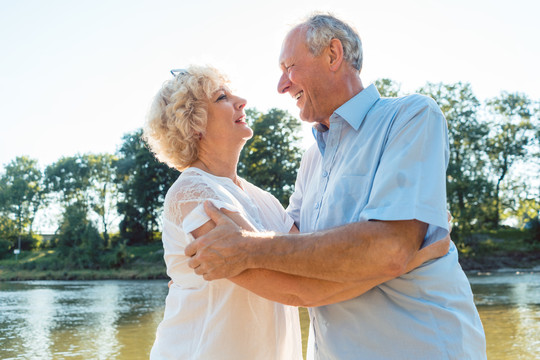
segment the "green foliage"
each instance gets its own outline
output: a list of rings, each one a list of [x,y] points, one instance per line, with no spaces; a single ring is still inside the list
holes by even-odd
[[[539,244],[540,244],[540,218],[538,215],[537,217],[530,220],[527,224],[527,228],[529,232],[529,236],[528,239],[530,243]]]
[[[0,214],[0,239],[10,242],[14,247],[15,239],[17,239],[19,234],[18,231],[16,222],[8,216],[8,214]]]
[[[45,182],[49,192],[53,192],[60,195],[58,201],[65,206],[78,202],[87,204],[87,200],[86,195],[90,187],[91,175],[91,169],[86,155],[76,155],[75,156],[63,157],[53,164],[46,167],[45,172]]]
[[[45,182],[50,193],[57,193],[57,201],[61,203],[65,207],[70,205],[76,202],[83,203],[97,215],[102,226],[104,239],[108,239],[108,228],[115,211],[116,211],[116,200],[118,196],[118,188],[115,180],[116,176],[116,171],[114,164],[118,158],[109,154],[85,154],[68,157],[63,157],[55,163],[47,167],[45,171]]]
[[[27,251],[37,247],[37,240],[35,235],[24,233],[23,234],[19,233],[17,225],[15,221],[5,216],[0,215],[0,258],[4,258],[13,254],[13,250],[19,248],[19,240],[22,251]]]
[[[285,111],[277,109],[272,109],[263,114],[253,109],[246,109],[246,116],[254,133],[253,137],[246,145],[241,153],[238,168],[238,174],[249,181],[274,195],[285,207],[288,203],[289,198],[293,191],[293,187],[302,152],[299,145],[299,135],[301,126],[299,121]]]
[[[499,97],[488,100],[488,108],[491,110],[490,133],[486,143],[486,152],[490,161],[491,172],[495,178],[496,183],[495,198],[495,211],[496,215],[495,220],[495,226],[499,225],[500,214],[501,210],[500,191],[502,182],[508,174],[513,164],[519,160],[524,159],[528,156],[527,149],[533,143],[534,133],[531,118],[532,113],[531,108],[531,102],[526,95],[517,93],[511,94],[503,92]]]
[[[38,259],[27,263],[28,269],[99,268],[116,268],[135,259],[132,244],[145,245],[159,239],[159,220],[165,193],[180,173],[156,160],[141,139],[142,129],[126,135],[117,154],[89,154],[64,157],[49,166],[42,173],[34,160],[19,156],[6,166],[0,174],[0,258],[11,259],[19,239],[25,252],[39,246],[59,247],[50,263]],[[454,218],[452,237],[462,249],[479,250],[478,233],[500,229],[501,219],[517,220],[519,226],[533,244],[539,243],[539,188],[531,179],[538,179],[540,166],[540,102],[533,103],[526,95],[503,93],[481,105],[467,83],[443,84],[428,83],[418,91],[436,99],[447,120],[450,145],[450,155],[447,176],[447,194],[450,210]],[[285,207],[293,188],[302,152],[299,143],[300,123],[286,112],[275,108],[263,114],[254,109],[247,109],[247,118],[254,132],[253,139],[247,143],[239,158],[238,175],[274,194]],[[62,206],[63,211],[55,241],[43,243],[32,232],[35,214],[49,203]],[[383,97],[401,96],[400,84],[388,79],[379,79],[375,83]],[[119,215],[121,219],[119,226],[120,233],[110,236],[110,227]],[[526,163],[528,173],[516,175],[516,164]],[[481,248],[485,250],[497,245],[497,240],[489,240]],[[151,260],[156,261],[163,255],[156,249]],[[26,253],[21,253],[19,259],[25,258]]]
[[[25,233],[31,234],[35,216],[38,210],[43,203],[42,200],[45,193],[42,183],[42,174],[38,166],[37,161],[24,156],[16,158],[7,165],[3,174],[0,179],[0,216],[3,222],[8,222],[10,218],[16,225],[16,231],[19,235]],[[0,231],[2,231],[7,227],[4,225],[0,225]],[[7,234],[0,232],[0,237]]]
[[[117,268],[127,263],[129,259],[126,247],[126,241],[120,241],[118,236],[110,237],[107,242],[100,233],[94,223],[88,219],[88,207],[82,202],[76,202],[66,207],[59,230],[56,249],[57,262],[63,265],[61,268],[72,269],[100,269]]]
[[[114,243],[110,249],[106,249],[102,252],[99,265],[91,268],[75,268],[74,261],[70,261],[71,268],[66,267],[66,255],[60,254],[58,249],[37,250],[21,253],[17,261],[12,254],[4,259],[0,258],[0,280],[62,279],[64,280],[79,279],[145,279],[166,278],[165,267],[163,260],[163,249],[160,243],[129,247],[123,242],[115,243],[119,238],[115,235],[110,236]]]
[[[540,199],[530,198],[523,198],[519,200],[519,206],[515,213],[518,220],[518,223],[521,228],[526,228],[530,226],[529,223],[534,220],[539,218],[540,212]]]
[[[104,250],[104,241],[94,224],[88,220],[88,212],[86,204],[80,201],[69,205],[65,209],[62,222],[59,229],[58,244],[58,253],[63,258],[65,266],[69,268],[79,269],[84,268],[94,268],[99,267],[99,260],[101,252]]]
[[[114,165],[118,160],[117,156],[109,154],[98,154],[96,155],[88,155],[87,159],[91,172],[90,182],[92,191],[88,194],[90,201],[90,207],[96,214],[100,220],[103,231],[104,240],[107,242],[109,238],[108,228],[116,212],[116,203],[119,193],[116,178],[116,169]]]
[[[388,78],[384,78],[380,79],[377,79],[374,83],[379,92],[382,97],[396,97],[400,96],[401,92],[401,85]]]
[[[438,84],[428,83],[418,91],[432,97],[439,105],[447,121],[450,153],[447,174],[447,198],[451,213],[455,219],[452,237],[457,241],[470,235],[473,229],[482,229],[489,223],[490,213],[490,206],[493,187],[485,175],[486,158],[483,152],[488,130],[478,119],[479,102],[473,93],[470,84],[457,83],[453,84]]]
[[[12,252],[12,245],[13,245],[12,241],[2,238],[0,238],[0,259],[5,258]]]
[[[154,240],[153,234],[157,227],[166,192],[179,175],[177,171],[158,161],[149,150],[142,139],[142,129],[124,136],[122,145],[119,151],[119,157],[115,164],[117,170],[116,177],[121,198],[118,202],[118,211],[123,218],[120,224],[121,236],[128,240],[129,244],[150,242]]]
[[[103,268],[119,268],[123,266],[128,263],[130,259],[126,243],[126,240],[115,244],[108,249],[101,255],[100,259],[100,263]]]

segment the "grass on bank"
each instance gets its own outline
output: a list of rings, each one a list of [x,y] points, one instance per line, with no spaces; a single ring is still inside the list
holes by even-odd
[[[533,238],[531,231],[512,228],[504,228],[497,230],[493,230],[476,233],[470,236],[462,243],[457,244],[460,252],[460,263],[464,270],[475,270],[488,271],[505,268],[526,269],[540,266],[540,238]]]
[[[58,256],[55,249],[48,249],[28,251],[23,251],[17,258],[12,253],[0,261],[0,281],[21,280],[94,280],[117,279],[167,279],[166,270],[163,258],[163,249],[160,241],[151,244],[136,246],[127,246],[128,258],[128,262],[119,268],[101,269],[57,269],[55,263],[59,261]]]
[[[161,242],[157,241],[146,245],[127,246],[127,262],[118,268],[108,269],[57,269],[61,260],[55,249],[24,251],[16,258],[14,254],[7,254],[0,261],[0,281],[19,280],[76,280],[125,279],[167,279],[165,265],[163,259],[163,250]],[[540,266],[540,240],[532,241],[528,231],[510,228],[506,228],[495,231],[488,231],[472,235],[462,244],[458,244],[462,266],[465,270],[492,270],[504,267],[527,268]]]

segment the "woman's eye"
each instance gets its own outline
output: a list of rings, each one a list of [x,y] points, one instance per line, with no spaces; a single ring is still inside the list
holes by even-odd
[[[217,102],[222,101],[220,100],[224,100],[228,97],[224,94],[220,94],[222,95],[219,95],[216,101]]]

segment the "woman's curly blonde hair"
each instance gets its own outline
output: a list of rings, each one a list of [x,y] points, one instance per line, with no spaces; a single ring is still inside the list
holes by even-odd
[[[182,171],[191,165],[198,157],[200,134],[204,134],[207,123],[207,106],[215,92],[228,83],[228,79],[215,68],[208,66],[191,66],[188,68],[180,71],[173,79],[166,81],[156,95],[152,103],[143,132],[143,137],[158,160],[162,161],[172,167]]]

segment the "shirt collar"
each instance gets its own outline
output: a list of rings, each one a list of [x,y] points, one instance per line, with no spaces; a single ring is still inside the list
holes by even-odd
[[[323,128],[319,127],[319,129],[316,123],[312,128],[312,133],[315,139],[319,149],[320,153],[324,156],[326,145],[326,140],[328,136],[328,127],[327,129],[324,125],[320,125],[324,127]]]
[[[344,104],[337,109],[335,113],[345,120],[352,127],[356,130],[358,130],[369,111],[372,107],[381,97],[376,87],[372,84],[371,84]]]
[[[371,84],[344,104],[337,109],[331,117],[330,120],[332,123],[332,118],[341,118],[357,131],[371,108],[381,97],[376,87],[372,84]],[[326,146],[326,140],[328,136],[328,128],[321,124],[315,124],[312,128],[312,132],[322,155],[324,155]]]

